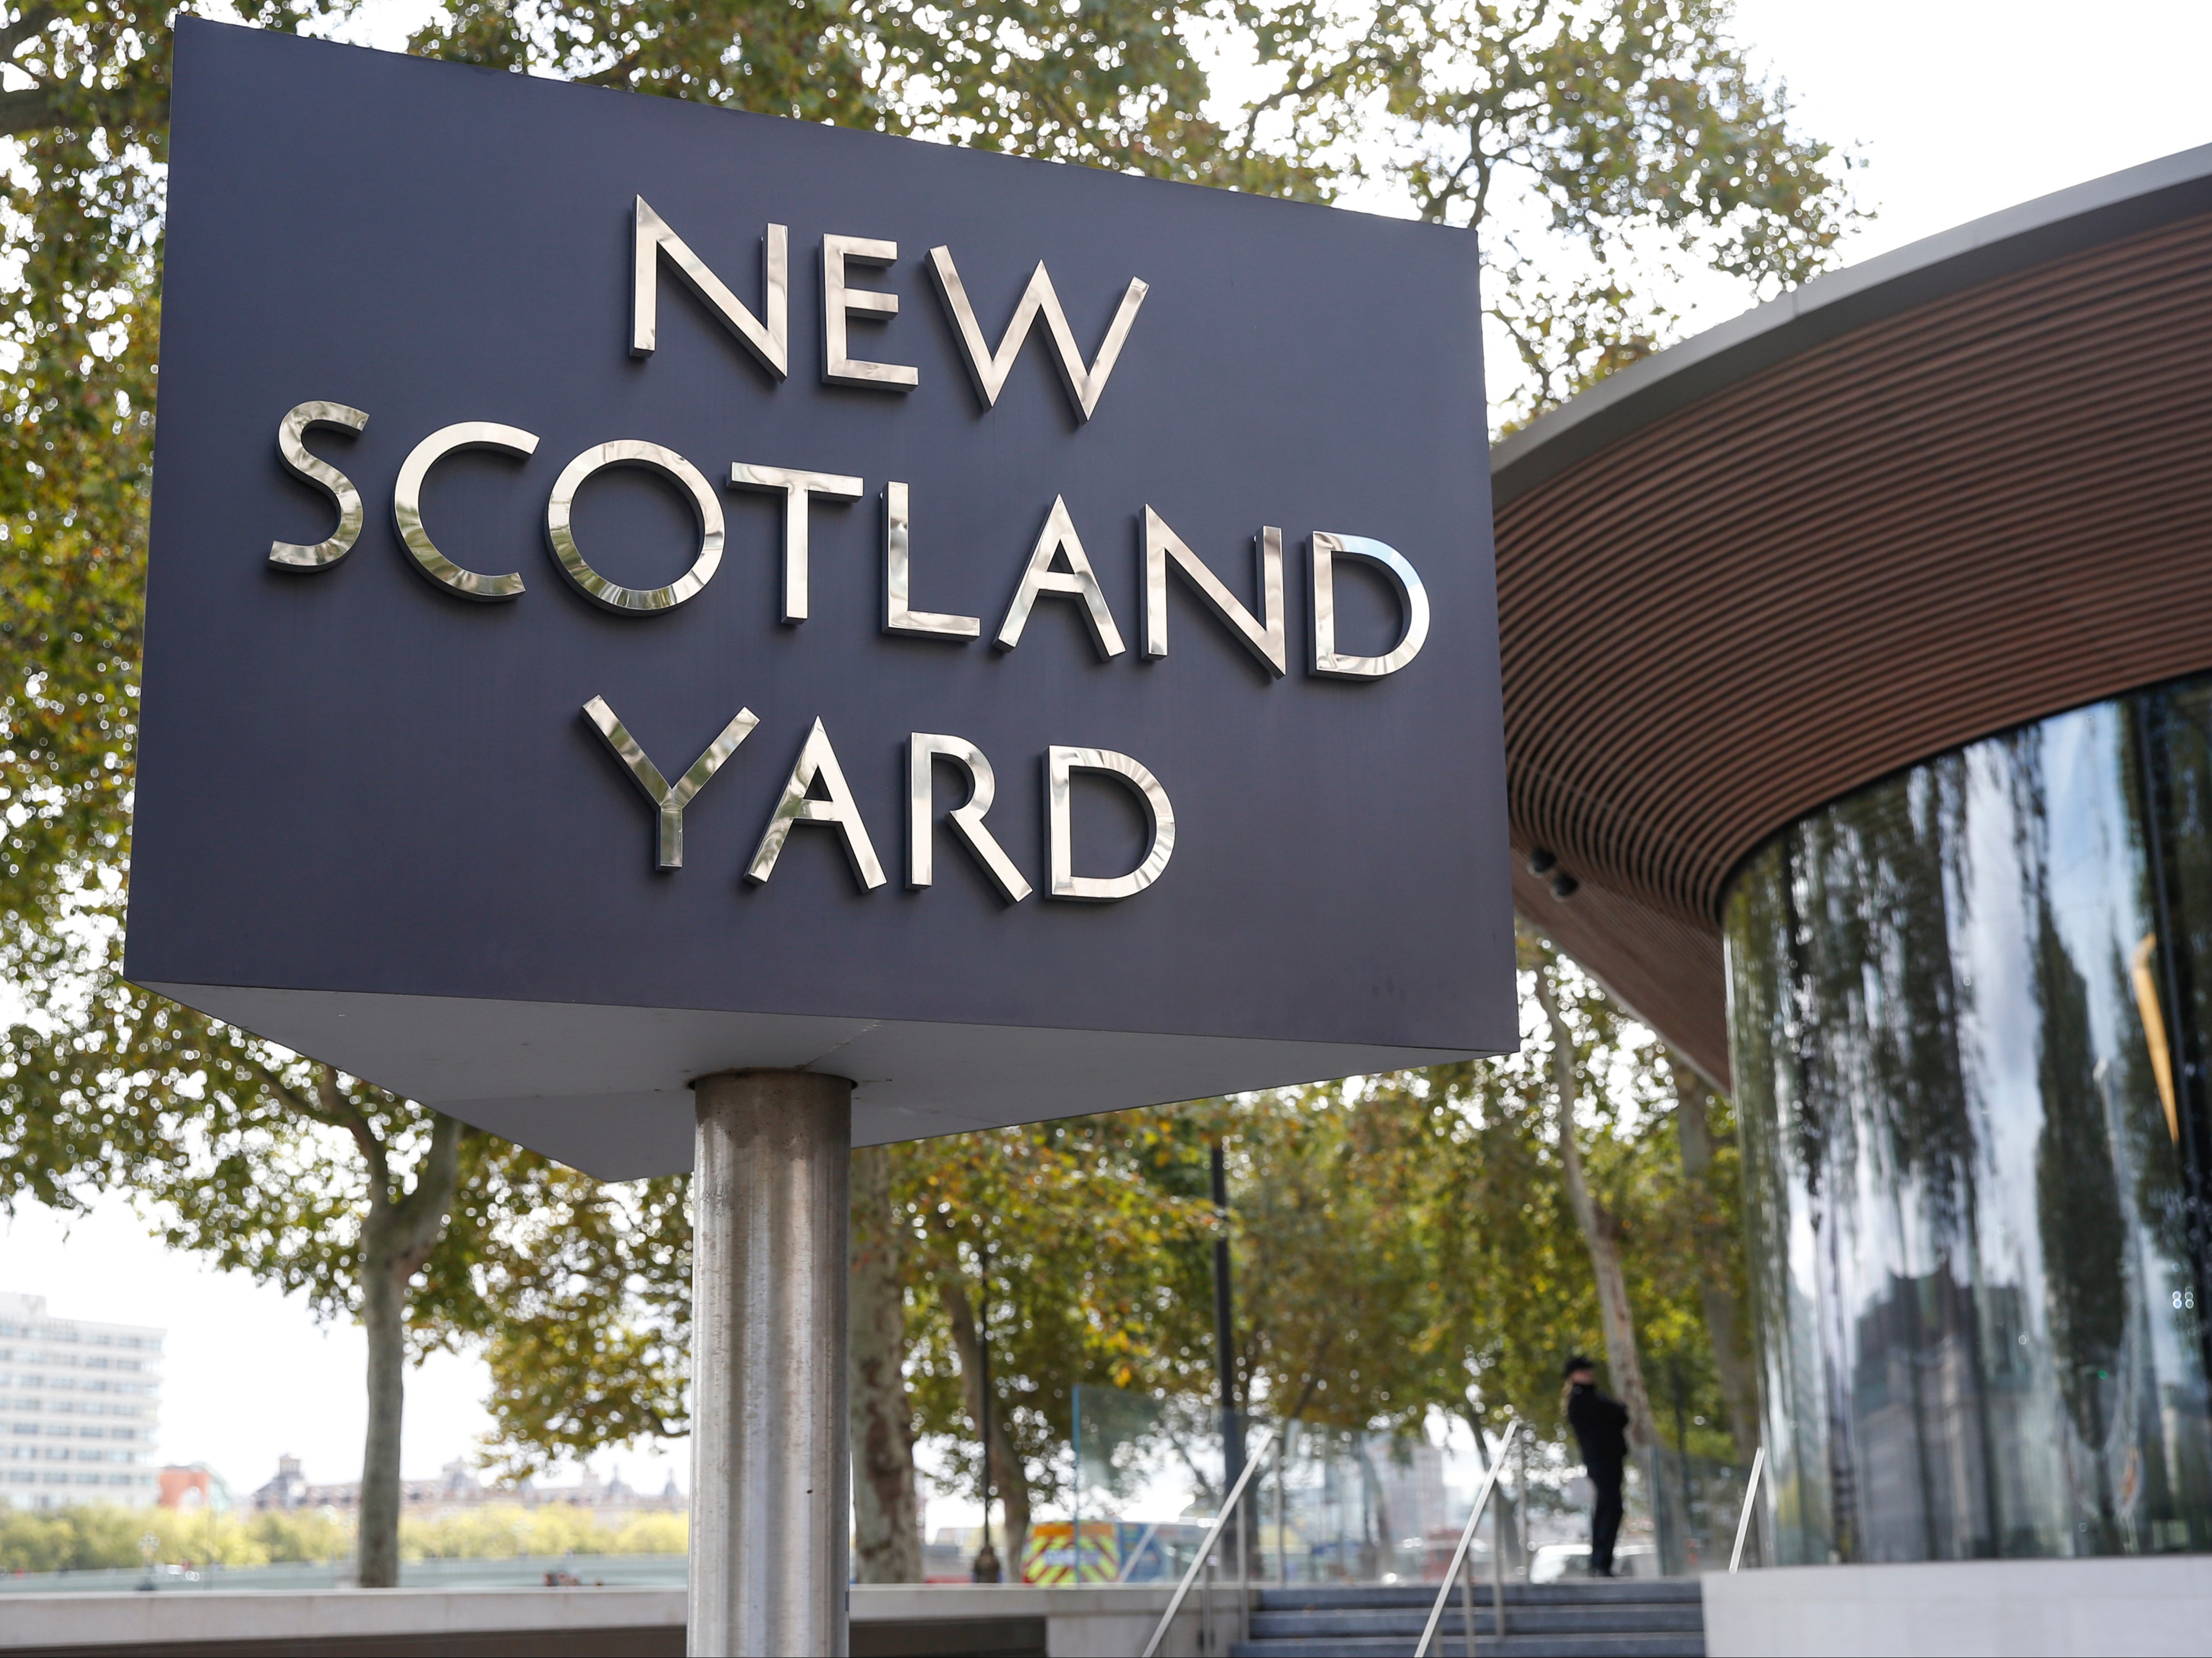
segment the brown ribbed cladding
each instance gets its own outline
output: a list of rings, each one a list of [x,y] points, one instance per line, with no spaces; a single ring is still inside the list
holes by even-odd
[[[1665,416],[1515,499],[1497,515],[1499,604],[1511,813],[1516,847],[1548,849],[1582,888],[1562,902],[1536,878],[1516,876],[1517,905],[1717,1081],[1728,1077],[1718,912],[1732,871],[1769,835],[1809,811],[1904,766],[2009,726],[2212,665],[2212,216],[2198,216],[1999,280],[1863,327]]]

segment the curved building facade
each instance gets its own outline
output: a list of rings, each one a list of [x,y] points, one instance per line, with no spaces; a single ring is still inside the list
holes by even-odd
[[[2202,1083],[2212,994],[2212,681],[2198,680],[2074,711],[1934,758],[1806,817],[1763,846],[1733,884],[1725,907],[1734,1080],[1747,1171],[1750,1276],[1759,1327],[1778,1555],[1789,1564],[2145,1552],[2212,1547],[2212,1417],[2208,1417],[2201,1188],[2206,1121]]]
[[[1498,446],[1492,457],[1517,906],[1735,1103],[1744,1151],[1747,1254],[1770,1469],[1770,1558],[1793,1564],[2212,1551],[2212,146],[2046,198],[1830,276],[1622,373]]]

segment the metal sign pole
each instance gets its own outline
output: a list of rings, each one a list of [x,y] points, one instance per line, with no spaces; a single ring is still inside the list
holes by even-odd
[[[691,1190],[694,1219],[692,1464],[688,1650],[695,1658],[843,1656],[848,1651],[848,1581],[847,1264],[852,1082],[790,1070],[720,1072],[696,1080],[696,1156]]]

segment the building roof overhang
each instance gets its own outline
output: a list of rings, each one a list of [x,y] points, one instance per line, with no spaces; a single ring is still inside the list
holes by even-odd
[[[2017,724],[2212,665],[2212,145],[2030,202],[1828,276],[1622,371],[1496,446],[1492,453],[1516,906],[1712,1080],[1729,1082],[1720,910],[1734,872],[1772,833],[1829,801],[1917,761]],[[1541,847],[1579,884],[1565,901],[1524,860]]]

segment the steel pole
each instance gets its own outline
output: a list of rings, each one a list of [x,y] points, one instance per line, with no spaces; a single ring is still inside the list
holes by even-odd
[[[1229,1202],[1224,1147],[1218,1139],[1210,1151],[1211,1195],[1222,1226],[1214,1246],[1214,1288],[1218,1400],[1224,1461],[1224,1492],[1234,1486],[1243,1472],[1245,1458],[1243,1428],[1236,1406],[1236,1373],[1231,1249],[1228,1236]]]
[[[848,1442],[847,1405],[848,1190],[852,1082],[800,1071],[720,1072],[696,1080],[696,1156],[691,1188],[694,1218],[692,1450],[688,1653],[705,1658],[810,1658],[848,1653]]]

